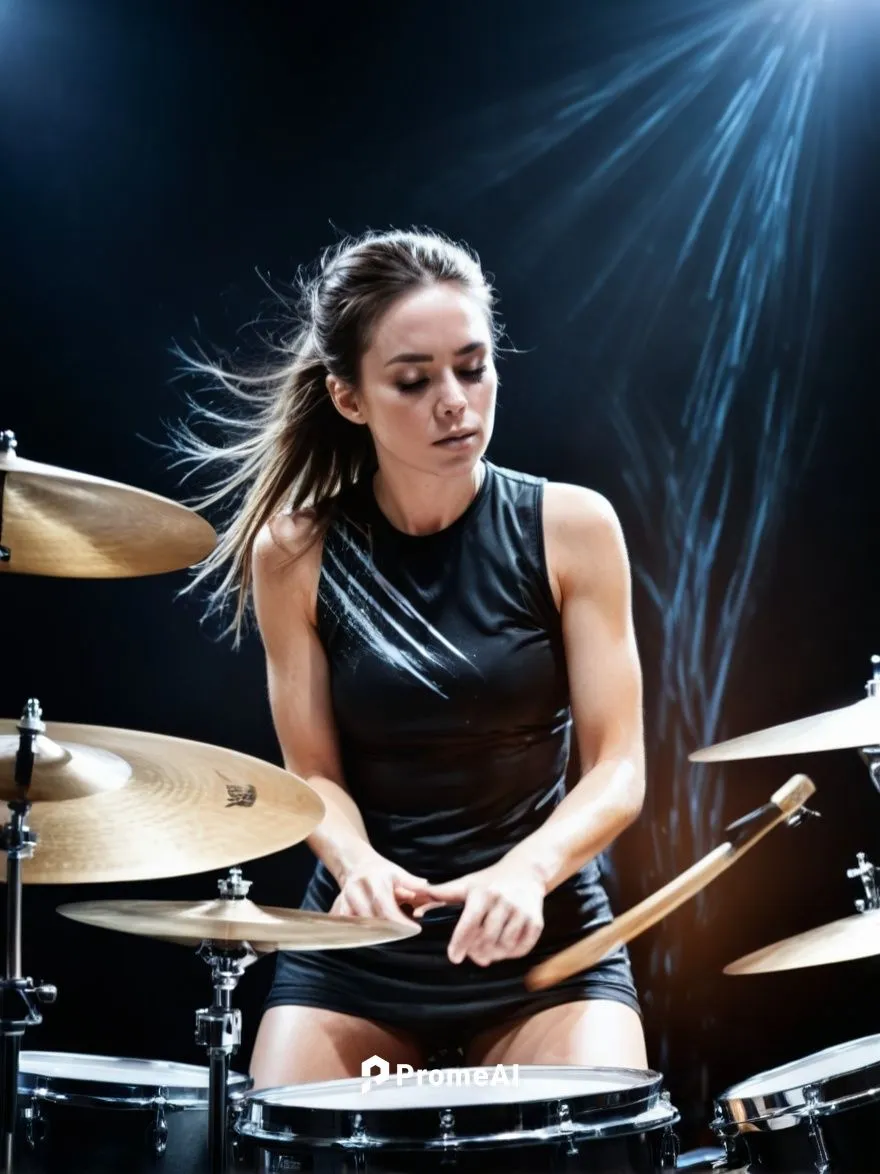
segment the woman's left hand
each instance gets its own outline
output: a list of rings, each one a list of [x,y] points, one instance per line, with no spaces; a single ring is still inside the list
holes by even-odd
[[[537,873],[521,863],[503,859],[496,864],[444,884],[428,886],[426,893],[429,900],[414,911],[416,919],[430,908],[461,903],[464,907],[448,946],[448,958],[456,965],[468,957],[483,967],[502,959],[523,957],[535,947],[544,927],[543,907],[545,888]]]

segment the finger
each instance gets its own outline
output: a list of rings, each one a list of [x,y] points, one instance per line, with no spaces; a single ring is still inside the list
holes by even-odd
[[[392,883],[387,878],[384,884],[378,883],[372,886],[371,892],[372,916],[398,923],[412,925],[412,919],[405,914],[397,902],[394,888]]]
[[[369,917],[373,915],[372,902],[367,894],[359,885],[349,887],[345,892],[345,896],[352,916]]]
[[[449,944],[448,951],[448,956],[453,963],[458,964],[466,957],[473,943],[477,938],[487,905],[487,897],[478,891],[473,890],[466,900],[465,906]]]
[[[413,910],[413,917],[420,918],[426,913],[437,908],[444,908],[445,904],[442,902],[427,902],[427,903],[417,906]]]
[[[518,947],[525,932],[529,929],[531,922],[527,915],[518,910],[508,920],[498,938],[497,948],[508,955]]]
[[[516,913],[502,901],[496,901],[494,905],[490,906],[468,952],[471,957],[478,965],[485,966],[494,960],[500,938],[509,920]]]
[[[508,956],[518,958],[528,955],[536,946],[543,932],[543,921],[534,922],[529,920],[524,927],[516,944]]]
[[[465,903],[468,897],[470,886],[466,879],[462,879],[438,885],[426,885],[421,891],[427,899],[444,904],[452,904]]]

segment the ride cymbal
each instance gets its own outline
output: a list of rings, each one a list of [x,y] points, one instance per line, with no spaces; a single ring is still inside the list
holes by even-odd
[[[738,760],[843,749],[854,749],[880,745],[880,697],[869,697],[848,706],[732,739],[692,753],[689,757],[692,762],[710,762]]]
[[[776,972],[854,960],[880,955],[880,910],[872,909],[827,924],[780,941],[746,955],[723,968],[726,975],[740,975]]]
[[[159,574],[192,566],[206,557],[216,545],[217,534],[206,520],[187,507],[147,491],[90,475],[27,460],[16,455],[12,434],[0,434],[0,486],[3,492],[0,513],[0,545],[7,552],[0,561],[0,572],[72,578],[121,578]]]
[[[15,784],[15,765],[19,744],[18,721],[0,720],[0,800],[25,799],[32,804],[27,823],[39,838],[33,857],[22,862],[23,883],[90,883],[161,878],[223,868],[280,851],[302,841],[323,819],[325,807],[317,792],[283,768],[232,750],[159,734],[84,725],[46,723],[45,732],[35,738],[31,786],[25,790]]]
[[[247,944],[258,954],[281,950],[337,949],[373,945],[414,936],[422,929],[416,922],[410,926],[390,920],[356,917],[339,917],[321,913],[275,907],[261,907],[246,899],[220,898],[197,903],[178,901],[94,901],[59,906],[58,912],[68,918],[85,924],[184,945],[196,946],[205,940],[229,946]]]

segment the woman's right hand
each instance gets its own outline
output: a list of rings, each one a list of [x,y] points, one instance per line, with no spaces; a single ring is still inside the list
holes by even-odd
[[[349,868],[340,884],[340,891],[329,912],[330,916],[355,916],[388,920],[409,925],[419,924],[400,907],[404,904],[414,906],[426,900],[427,880],[412,874],[376,852],[370,851],[362,856]]]

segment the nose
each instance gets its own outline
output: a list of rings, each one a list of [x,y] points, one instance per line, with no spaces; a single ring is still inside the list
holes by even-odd
[[[445,374],[440,386],[438,398],[438,409],[443,416],[452,416],[461,414],[467,406],[468,400],[454,371]]]

